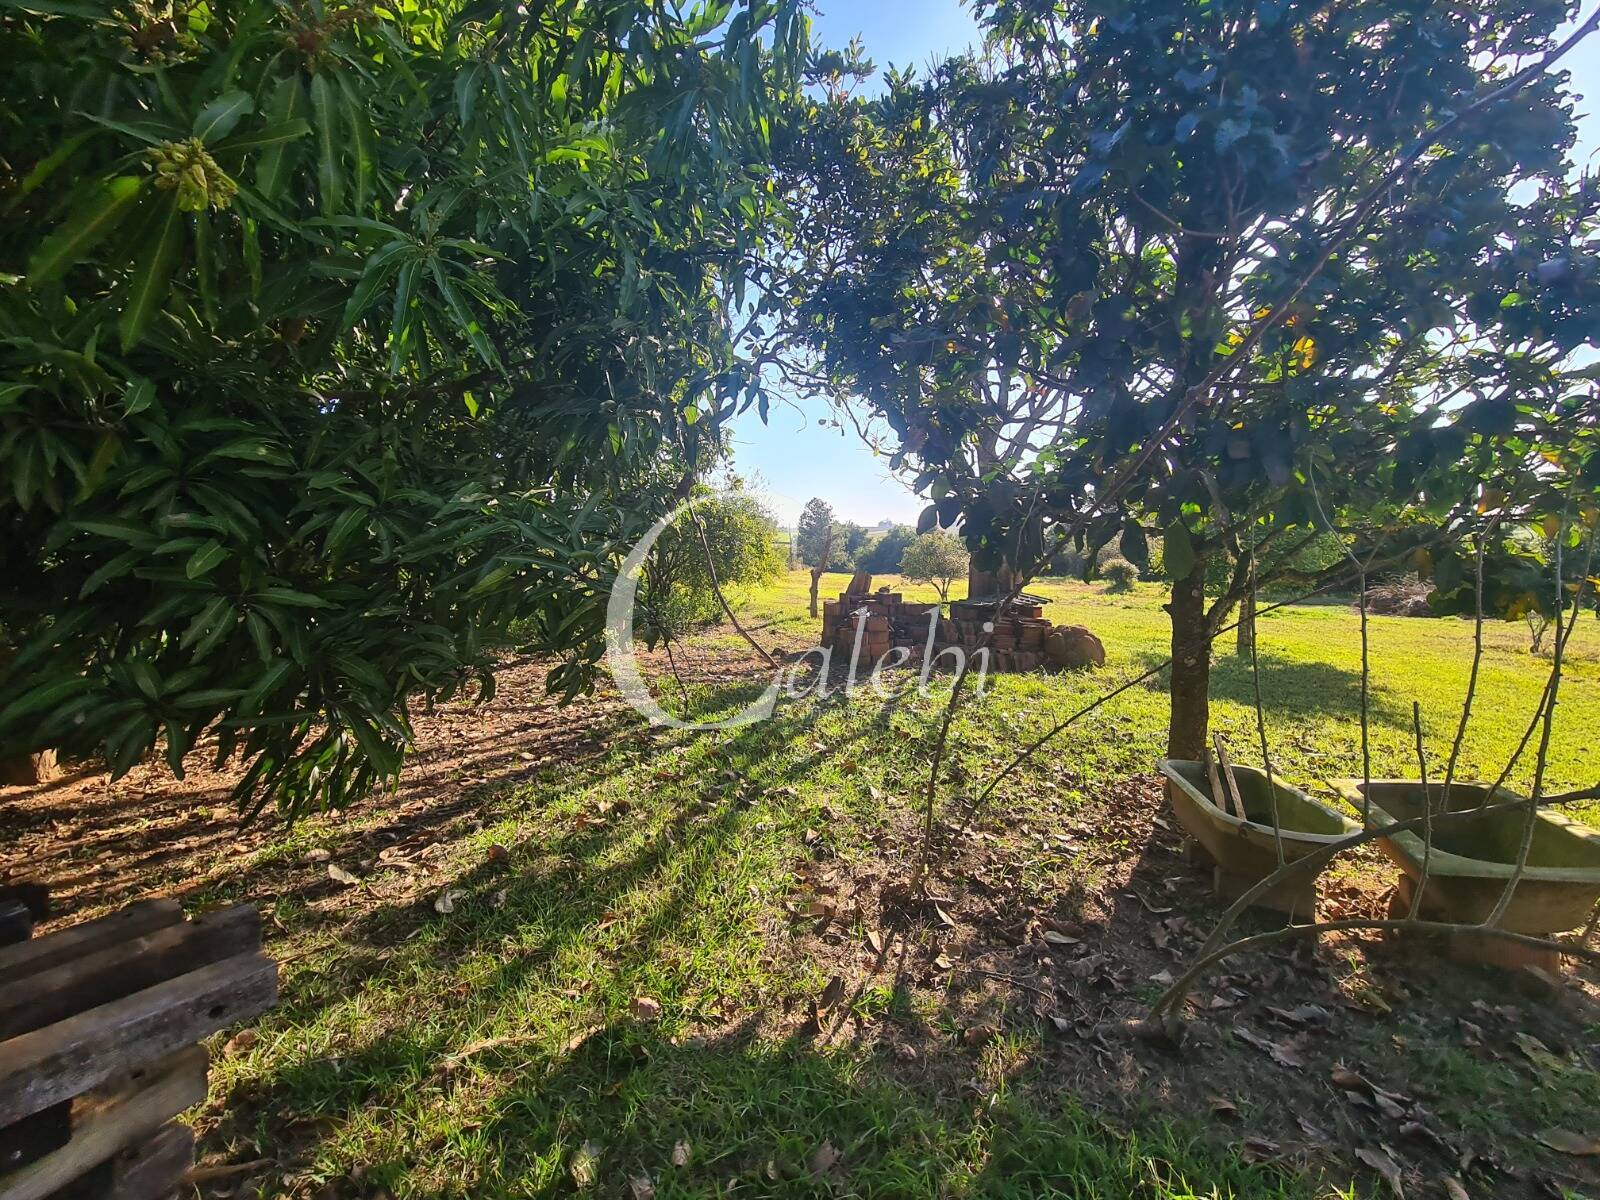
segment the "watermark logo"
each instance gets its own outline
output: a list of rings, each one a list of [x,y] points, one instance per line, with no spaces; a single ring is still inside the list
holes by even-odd
[[[734,714],[718,720],[683,720],[664,709],[649,689],[638,662],[635,622],[644,564],[660,536],[688,510],[687,502],[655,522],[624,559],[608,600],[606,629],[607,661],[615,682],[627,702],[654,725],[677,729],[732,729],[769,719],[783,700],[797,701],[813,695],[825,699],[839,692],[848,697],[863,685],[857,667],[864,663],[868,615],[865,605],[855,614],[851,631],[849,667],[840,686],[833,687],[834,646],[817,645],[790,659],[759,697]],[[981,646],[970,653],[961,645],[936,646],[941,614],[936,605],[930,609],[916,686],[918,695],[927,695],[932,674],[945,662],[957,678],[964,671],[977,678],[976,692],[983,695],[990,666],[990,649]],[[883,673],[910,665],[914,652],[910,646],[894,646],[872,663],[864,684],[886,700],[894,693]],[[984,633],[992,632],[993,625],[984,623]]]

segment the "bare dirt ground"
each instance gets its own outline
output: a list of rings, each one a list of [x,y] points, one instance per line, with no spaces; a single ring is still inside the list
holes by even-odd
[[[1570,1196],[1595,1194],[1594,1142],[1579,1138],[1584,1155],[1547,1152],[1564,1138],[1548,1126],[1560,1109],[1575,1124],[1590,1092],[1566,1093],[1576,1078],[1591,1084],[1600,1056],[1594,971],[1573,970],[1555,989],[1539,978],[1453,963],[1415,938],[1325,934],[1320,943],[1292,939],[1224,963],[1193,992],[1180,1041],[1128,1035],[1151,1001],[1182,972],[1224,906],[1211,895],[1207,873],[1184,860],[1183,839],[1153,776],[1107,788],[1096,811],[1079,810],[1059,825],[1046,821],[946,831],[950,846],[931,900],[915,898],[904,885],[911,863],[892,858],[854,871],[823,860],[801,872],[794,903],[806,951],[834,965],[829,990],[845,998],[803,1016],[820,1038],[879,1038],[917,1085],[981,1092],[979,1073],[1006,1074],[1005,1033],[1029,1014],[1046,1032],[1049,1088],[1069,1087],[1106,1115],[1127,1119],[1151,1112],[1206,1116],[1246,1161],[1270,1161],[1332,1180],[1375,1174],[1398,1196]],[[851,1001],[887,975],[942,997],[941,1019],[956,1022],[968,1047],[988,1048],[978,1064],[925,1053],[941,1039],[925,1022],[869,1024],[853,1019]],[[1388,907],[1392,870],[1373,851],[1322,880],[1321,919],[1383,917]],[[1056,903],[1042,906],[1020,877],[1041,850],[1071,857],[1082,883],[1055,890]],[[1238,935],[1273,928],[1268,917],[1246,917]],[[1119,831],[1114,845],[1099,835],[1106,827]],[[910,832],[885,844],[915,845]]]
[[[69,771],[50,783],[32,787],[0,787],[0,881],[31,879],[47,883],[52,895],[52,924],[81,920],[150,893],[185,898],[237,877],[242,865],[283,833],[283,822],[270,811],[252,824],[241,823],[228,796],[240,772],[231,764],[218,771],[202,744],[185,759],[185,779],[176,781],[160,758],[140,764],[118,781],[94,770]],[[357,828],[375,807],[398,811],[400,828],[377,828],[373,850],[436,835],[472,810],[476,793],[514,784],[554,760],[577,762],[601,752],[624,707],[614,693],[560,708],[544,694],[545,667],[533,659],[516,659],[499,674],[496,697],[483,705],[455,701],[415,716],[416,748],[410,755],[397,792],[353,807],[345,816]],[[270,899],[279,880],[251,878],[251,899]]]

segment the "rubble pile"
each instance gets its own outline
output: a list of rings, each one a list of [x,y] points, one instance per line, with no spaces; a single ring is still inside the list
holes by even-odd
[[[893,649],[902,648],[910,652],[891,666],[913,661],[920,666],[926,652],[930,658],[954,646],[969,655],[988,642],[991,671],[1008,672],[1104,665],[1105,649],[1093,633],[1081,626],[1055,625],[1042,615],[1047,599],[1021,592],[1012,600],[994,591],[951,603],[948,616],[941,615],[938,603],[911,602],[886,586],[871,592],[871,576],[858,572],[845,592],[823,603],[821,645],[835,650],[837,660],[849,665],[852,654],[858,654],[856,670],[868,670]],[[954,667],[955,655],[947,655],[934,666]],[[992,582],[992,577],[976,578],[973,582]]]

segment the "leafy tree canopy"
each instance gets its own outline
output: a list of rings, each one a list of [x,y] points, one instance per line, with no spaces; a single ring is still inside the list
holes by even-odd
[[[7,229],[0,271],[0,754],[46,746],[103,755],[121,772],[164,738],[173,770],[204,730],[248,761],[239,797],[302,809],[338,804],[395,775],[408,734],[408,705],[488,677],[487,649],[515,617],[564,658],[551,683],[568,697],[587,684],[601,652],[604,591],[619,549],[683,493],[724,415],[766,397],[733,352],[730,319],[771,204],[766,140],[775,94],[791,86],[808,34],[795,0],[708,0],[687,12],[648,0],[521,6],[469,0],[381,7],[259,1],[178,5],[22,2],[0,10],[0,117],[7,130],[0,198]]]
[[[905,551],[914,541],[917,535],[912,526],[896,525],[866,546],[857,559],[859,569],[877,574],[899,573]]]
[[[948,600],[950,588],[954,581],[968,573],[971,558],[960,538],[947,531],[936,529],[918,535],[904,553],[901,560],[901,574],[914,581],[932,583],[938,590],[941,600]]]
[[[777,544],[778,524],[762,500],[736,477],[720,492],[698,485],[691,499],[691,508],[659,537],[645,565],[641,601],[648,617],[644,628],[639,631],[648,643],[659,633],[677,637],[719,619],[722,613],[715,589],[769,582],[783,570],[786,561]]]
[[[796,556],[802,564],[814,570],[827,570],[840,548],[835,545],[837,524],[832,507],[823,500],[815,497],[807,502],[797,522],[795,545]]]
[[[1224,551],[1315,538],[1322,516],[1403,542],[1511,503],[1523,513],[1561,510],[1563,485],[1600,483],[1593,373],[1573,370],[1571,354],[1600,330],[1600,264],[1595,244],[1600,188],[1568,181],[1574,121],[1564,72],[1538,68],[1571,4],[1501,0],[1458,10],[1419,0],[1367,0],[1335,7],[1295,0],[1167,0],[1134,6],[1070,0],[992,0],[979,6],[992,56],[949,60],[925,80],[892,73],[880,99],[853,99],[840,90],[808,102],[779,139],[798,232],[771,255],[767,299],[788,371],[846,402],[862,400],[889,426],[881,450],[932,503],[921,528],[957,519],[979,565],[1034,569],[1064,537],[1090,552],[1112,541],[1135,563],[1148,560],[1148,534],[1161,532],[1166,572],[1183,581],[1184,640],[1216,628],[1219,612],[1194,614],[1208,559]],[[1446,549],[1432,558],[1443,590],[1461,586],[1464,556]]]

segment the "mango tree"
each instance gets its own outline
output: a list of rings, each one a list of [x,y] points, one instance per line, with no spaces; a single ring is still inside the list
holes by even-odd
[[[241,801],[304,809],[345,803],[399,770],[411,704],[491,681],[491,650],[512,622],[559,660],[549,678],[561,697],[586,687],[601,653],[604,591],[620,549],[682,494],[724,415],[765,398],[733,349],[730,319],[770,206],[765,167],[769,114],[805,49],[807,23],[794,0],[709,0],[686,13],[644,0],[572,5],[490,3],[127,5],[19,1],[0,9],[0,115],[7,130],[0,193],[6,229],[0,267],[0,757],[54,746],[125,770],[162,740],[173,771],[207,730],[219,761],[242,755]]]
[[[1137,564],[1158,530],[1172,587],[1171,755],[1198,758],[1207,742],[1210,644],[1234,603],[1264,582],[1253,561],[1296,562],[1294,551],[1339,522],[1348,537],[1459,534],[1488,482],[1537,480],[1540,449],[1563,437],[1573,349],[1595,336],[1594,188],[1568,185],[1574,118],[1555,36],[1567,5],[1498,2],[1459,12],[1428,3],[1369,0],[1334,7],[1295,0],[1161,0],[1147,5],[991,0],[978,6],[989,35],[987,56],[950,59],[925,80],[891,72],[881,97],[853,98],[839,90],[807,99],[782,130],[778,146],[796,215],[793,237],[768,251],[769,353],[879,420],[859,424],[931,504],[922,527],[960,521],[977,565],[1036,572],[1065,539],[1092,553],[1112,540]],[[1214,597],[1205,590],[1208,567],[1226,554],[1235,565]]]

